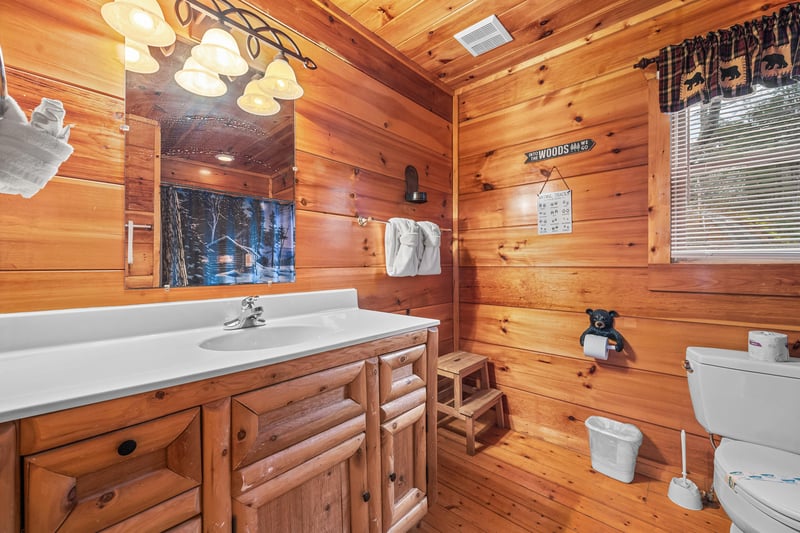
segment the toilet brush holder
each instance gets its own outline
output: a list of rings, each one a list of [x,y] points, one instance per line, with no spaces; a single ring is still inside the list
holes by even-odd
[[[696,484],[687,478],[686,465],[686,443],[685,430],[681,430],[682,471],[682,477],[677,477],[672,479],[668,490],[668,496],[671,501],[684,508],[691,510],[703,510],[703,505],[702,496]]]
[[[681,507],[691,510],[703,510],[702,497],[698,488],[695,483],[690,480],[681,477],[677,477],[672,479],[669,487],[668,494],[669,499]]]

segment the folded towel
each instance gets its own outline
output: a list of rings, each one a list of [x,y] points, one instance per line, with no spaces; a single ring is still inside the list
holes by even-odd
[[[63,126],[63,121],[65,114],[65,110],[61,101],[46,98],[42,98],[40,105],[32,111],[31,120],[31,126],[60,140],[67,142],[69,136],[70,126]]]
[[[418,275],[437,275],[441,273],[440,258],[441,231],[438,225],[432,222],[423,221],[417,223],[420,229],[422,235],[423,249],[422,255],[418,270]]]
[[[386,268],[388,275],[394,277],[415,276],[418,270],[423,250],[419,227],[413,220],[401,218],[390,218],[386,226],[385,239],[385,246]]]
[[[26,198],[33,196],[55,175],[61,163],[71,155],[73,148],[65,142],[69,132],[69,127],[63,128],[57,113],[50,104],[43,102],[34,113],[38,112],[37,119],[39,126],[35,127],[28,123],[24,113],[13,98],[5,97],[5,113],[0,119],[0,193],[19,194]],[[48,125],[51,119],[59,121],[54,125]]]

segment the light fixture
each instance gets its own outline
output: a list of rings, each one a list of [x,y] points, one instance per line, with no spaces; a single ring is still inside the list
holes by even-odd
[[[201,96],[214,97],[220,96],[226,93],[227,87],[224,82],[220,79],[218,74],[200,65],[193,57],[189,57],[185,62],[182,70],[175,73],[174,79],[181,87],[190,92]]]
[[[162,11],[157,0],[115,0],[101,7],[101,14],[104,20],[114,29],[126,37],[149,46],[168,46],[175,42],[176,36],[174,31],[166,22]]]
[[[231,162],[235,160],[235,158],[233,155],[224,153],[219,153],[214,156],[218,161],[223,162]]]
[[[291,57],[301,62],[306,69],[313,70],[318,67],[311,58],[303,55],[294,40],[285,32],[272,26],[258,13],[246,8],[234,6],[229,0],[175,0],[174,7],[177,21],[184,27],[204,17],[211,17],[227,28],[235,29],[246,34],[245,45],[249,58],[254,60],[260,56],[262,45],[268,45],[278,51],[259,84],[261,91],[274,98],[287,99],[296,99],[302,96],[304,91],[297,82],[295,74],[286,57]],[[192,49],[193,65],[187,61],[182,70],[175,74],[175,78],[181,86],[194,93],[209,96],[218,96],[225,93],[226,87],[218,75],[237,76],[248,72],[247,60],[242,57],[235,39],[228,31],[218,28],[212,28],[206,32],[201,43]],[[166,22],[157,0],[114,0],[103,5],[101,11],[103,18],[110,26],[130,39],[147,46],[164,47],[172,45],[176,38],[175,33]]]
[[[259,80],[253,80],[248,83],[244,90],[244,93],[237,100],[237,105],[243,110],[254,115],[267,116],[276,114],[280,109],[280,104],[271,96],[263,92],[259,86]]]
[[[283,52],[279,52],[268,66],[263,77],[259,82],[259,88],[265,93],[275,98],[293,100],[301,97],[304,91],[301,86],[297,83],[295,74],[288,62]]]
[[[222,75],[233,76],[240,76],[248,71],[248,64],[240,54],[236,41],[230,33],[222,29],[213,28],[206,31],[202,38],[201,43],[192,48],[191,55],[198,63],[212,71]]]
[[[150,54],[149,48],[145,45],[131,39],[126,38],[125,45],[125,69],[134,72],[145,74],[155,73],[159,68],[159,64]]]

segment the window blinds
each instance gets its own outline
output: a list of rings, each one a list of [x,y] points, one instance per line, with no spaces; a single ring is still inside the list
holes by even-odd
[[[747,262],[787,261],[800,260],[800,84],[774,88],[757,87],[754,93],[744,97],[716,100],[707,104],[691,106],[671,115],[671,256],[673,262],[708,260]]]

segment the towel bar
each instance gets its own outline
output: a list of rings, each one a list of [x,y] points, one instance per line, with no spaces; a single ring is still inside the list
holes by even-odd
[[[383,224],[388,224],[388,221],[381,220],[370,216],[366,217],[362,216],[356,216],[357,221],[358,225],[362,227],[366,226],[368,222],[375,222]],[[440,228],[441,231],[451,232],[454,230],[447,228]]]
[[[134,261],[133,254],[133,229],[141,229],[152,230],[153,226],[149,224],[135,224],[132,220],[128,220],[125,226],[127,229],[127,264],[132,265]]]

